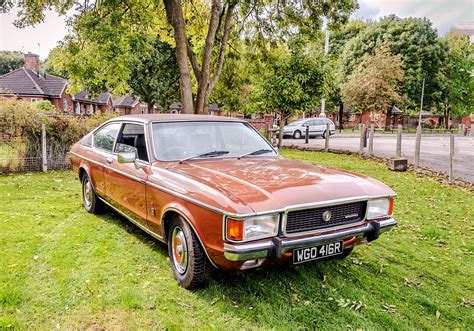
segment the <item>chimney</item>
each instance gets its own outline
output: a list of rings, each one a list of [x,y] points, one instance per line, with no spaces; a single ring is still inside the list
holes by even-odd
[[[31,53],[26,53],[28,54],[24,54],[24,67],[25,69],[29,69],[37,73],[39,72],[39,56],[35,54]]]

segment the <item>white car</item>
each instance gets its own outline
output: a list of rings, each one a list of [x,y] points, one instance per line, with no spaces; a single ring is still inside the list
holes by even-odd
[[[307,119],[303,119],[295,121],[283,127],[283,137],[291,137],[295,139],[299,139],[306,136],[306,127],[309,126],[309,137],[314,137],[321,136],[325,139],[327,132],[327,123],[329,123],[329,134],[331,135],[335,134],[336,130],[335,124],[329,119],[323,118],[311,118]]]

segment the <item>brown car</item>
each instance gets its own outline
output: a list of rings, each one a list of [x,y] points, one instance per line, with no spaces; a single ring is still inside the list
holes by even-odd
[[[204,283],[213,267],[233,271],[274,265],[290,261],[295,264],[332,256],[345,257],[351,252],[354,246],[372,241],[397,223],[392,217],[394,193],[389,187],[371,178],[331,168],[284,159],[257,131],[244,120],[234,118],[192,115],[132,115],[119,117],[104,123],[73,146],[70,153],[72,165],[82,183],[83,204],[88,212],[99,213],[105,205],[112,208],[155,238],[168,244],[168,253],[175,278],[184,288],[194,288]]]

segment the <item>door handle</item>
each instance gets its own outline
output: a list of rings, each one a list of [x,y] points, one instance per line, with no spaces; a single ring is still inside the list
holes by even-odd
[[[113,158],[109,157],[106,158],[107,163],[111,164],[113,162]]]

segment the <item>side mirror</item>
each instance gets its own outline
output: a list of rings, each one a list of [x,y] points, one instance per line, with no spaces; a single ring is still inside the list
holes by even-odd
[[[124,164],[127,163],[134,163],[136,159],[136,153],[132,152],[120,152],[122,153],[118,153],[117,161]]]

